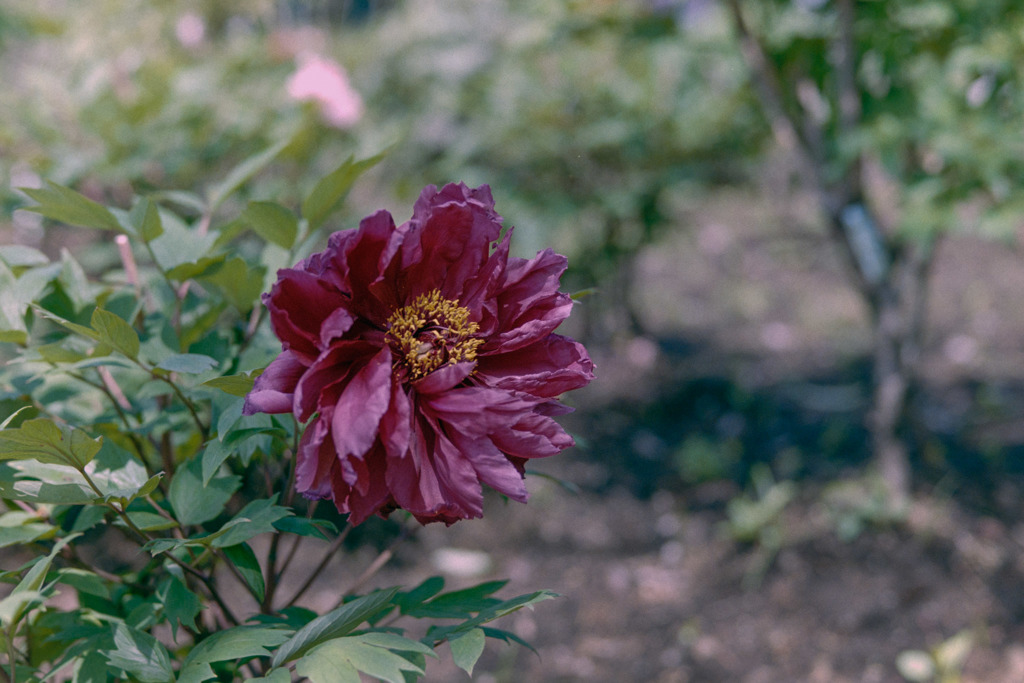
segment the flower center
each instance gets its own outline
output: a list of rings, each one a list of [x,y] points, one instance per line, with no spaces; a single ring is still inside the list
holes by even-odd
[[[472,337],[480,327],[477,323],[469,321],[470,311],[456,301],[442,298],[440,291],[436,289],[418,297],[409,304],[395,311],[388,319],[386,336],[396,358],[396,367],[403,365],[412,381],[423,377],[444,365],[453,365],[459,362],[475,360],[478,348],[485,340]]]

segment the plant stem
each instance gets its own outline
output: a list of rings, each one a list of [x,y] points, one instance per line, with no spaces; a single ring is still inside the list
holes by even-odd
[[[349,587],[342,595],[336,604],[335,608],[343,604],[345,598],[351,596],[358,590],[384,566],[392,558],[397,547],[413,534],[416,531],[407,527],[403,527],[399,536],[383,551],[374,560],[354,582]]]
[[[353,527],[347,525],[331,543],[324,555],[321,561],[298,590],[285,605],[285,607],[294,605],[309,588],[333,557],[335,552],[338,550]]]

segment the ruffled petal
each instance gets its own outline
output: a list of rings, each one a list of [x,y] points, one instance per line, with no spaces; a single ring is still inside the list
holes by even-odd
[[[561,335],[552,334],[540,341],[510,352],[484,356],[478,359],[476,376],[482,384],[496,388],[525,392],[535,396],[549,398],[584,386],[594,379],[594,365],[582,344]]]
[[[278,271],[278,280],[269,294],[263,297],[269,312],[272,328],[286,349],[291,348],[312,357],[318,356],[321,326],[330,313],[344,304],[345,296],[315,276],[303,270],[286,269]]]
[[[487,185],[472,190],[463,184],[449,184],[437,192],[432,185],[424,190],[415,206],[413,216],[409,223],[409,234],[403,245],[402,257],[409,298],[437,289],[446,298],[455,300],[461,297],[466,282],[479,271],[489,255],[491,244],[498,239],[501,229],[501,217],[494,212],[492,195]]]
[[[567,259],[547,248],[531,260],[510,258],[505,272],[505,281],[497,296],[499,323],[499,331],[483,345],[481,354],[511,351],[543,338],[552,332],[570,314],[573,303],[569,296],[558,291],[560,278],[567,265]]]
[[[330,440],[330,411],[328,410],[306,428],[300,440],[296,459],[295,482],[296,490],[308,498],[315,499],[332,497],[331,472],[336,460],[333,444]]]
[[[343,389],[354,375],[380,348],[362,339],[344,342],[336,342],[328,348],[312,363],[298,382],[294,392],[293,411],[298,421],[305,421],[314,413],[334,404]]]

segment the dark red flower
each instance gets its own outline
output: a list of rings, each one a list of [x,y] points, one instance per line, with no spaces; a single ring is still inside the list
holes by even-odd
[[[397,227],[385,210],[364,219],[358,229],[333,233],[326,249],[283,271],[264,301],[283,350],[259,378],[245,402],[245,412],[294,413],[299,421],[309,420],[299,446],[296,475],[297,490],[309,497],[330,498],[356,525],[373,514],[404,508],[422,522],[453,521],[482,516],[482,483],[520,502],[527,500],[523,469],[527,459],[554,455],[574,443],[552,417],[570,411],[556,397],[593,380],[593,364],[581,344],[552,332],[570,313],[573,301],[557,287],[567,259],[547,249],[530,260],[509,256],[510,229],[503,234],[489,188],[450,184],[439,190],[428,186],[416,202],[411,220]]]

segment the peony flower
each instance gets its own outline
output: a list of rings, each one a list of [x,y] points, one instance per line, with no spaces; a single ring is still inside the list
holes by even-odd
[[[283,350],[257,380],[245,403],[245,412],[292,413],[306,425],[296,457],[296,490],[311,498],[329,498],[356,525],[375,513],[385,516],[396,508],[406,509],[422,523],[481,517],[484,484],[516,501],[527,502],[523,468],[528,459],[551,456],[574,444],[552,417],[571,411],[557,399],[564,392],[584,386],[593,379],[593,364],[582,345],[553,331],[570,313],[573,301],[557,287],[568,260],[548,249],[530,260],[509,256],[510,229],[504,233],[489,188],[450,184],[439,190],[427,186],[416,203],[411,220],[397,227],[388,211],[380,211],[362,221],[358,229],[333,233],[326,249],[279,273],[277,282],[263,298]]]
[[[335,61],[314,54],[304,53],[298,57],[298,68],[290,77],[286,86],[289,96],[298,101],[312,100],[319,104],[320,111],[325,123],[336,128],[349,128],[361,118],[363,111],[363,102],[358,92],[353,89],[344,68]]]

